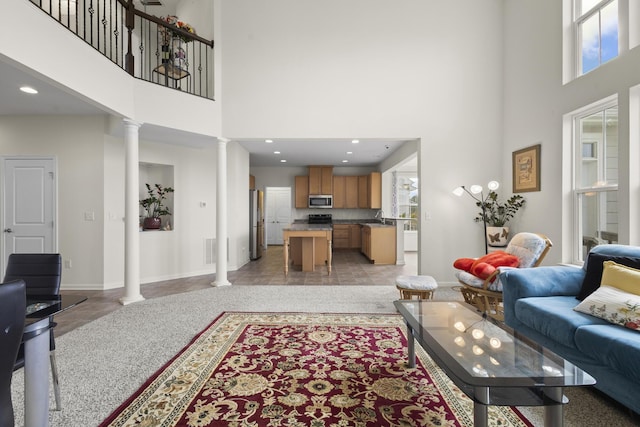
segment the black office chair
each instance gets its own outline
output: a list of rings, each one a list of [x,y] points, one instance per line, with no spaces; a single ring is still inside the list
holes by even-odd
[[[27,298],[59,298],[61,278],[62,264],[61,254],[36,253],[20,254],[16,253],[9,255],[4,282],[21,279],[25,281]],[[61,410],[60,386],[55,355],[55,347],[54,328],[56,324],[51,316],[50,321],[50,360],[54,389],[55,398],[57,410]],[[22,368],[24,364],[24,345],[21,345],[15,365],[15,370]]]
[[[13,369],[18,351],[21,344],[25,321],[26,294],[24,281],[20,280],[0,285],[0,427],[14,427],[14,415],[11,394],[11,384]]]

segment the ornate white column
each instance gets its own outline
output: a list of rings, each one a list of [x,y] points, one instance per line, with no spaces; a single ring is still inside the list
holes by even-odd
[[[139,238],[139,130],[141,123],[128,119],[124,119],[125,167],[125,270],[124,282],[125,286],[125,296],[120,299],[120,303],[124,305],[144,300],[140,292]]]
[[[218,138],[217,168],[216,183],[216,235],[217,249],[216,272],[216,278],[211,286],[228,286],[232,284],[227,279],[227,210],[228,206],[227,195],[227,156],[226,147],[229,141],[227,138]]]

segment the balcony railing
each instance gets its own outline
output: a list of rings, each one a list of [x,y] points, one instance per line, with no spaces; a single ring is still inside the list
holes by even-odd
[[[135,8],[132,0],[29,0],[42,10],[134,77],[195,95],[210,99],[214,99],[213,82],[213,42],[169,24],[162,19],[148,14]]]

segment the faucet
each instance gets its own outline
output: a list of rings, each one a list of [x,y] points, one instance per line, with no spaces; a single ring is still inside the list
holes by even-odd
[[[380,219],[382,224],[386,224],[385,223],[384,213],[383,210],[378,210],[374,218],[378,219],[378,218]]]

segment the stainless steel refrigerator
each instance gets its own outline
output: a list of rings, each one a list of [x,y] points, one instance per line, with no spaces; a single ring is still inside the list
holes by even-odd
[[[250,242],[249,247],[250,251],[249,255],[251,260],[259,259],[262,255],[264,243],[264,211],[263,206],[264,193],[259,190],[250,190],[249,204],[250,208]]]

